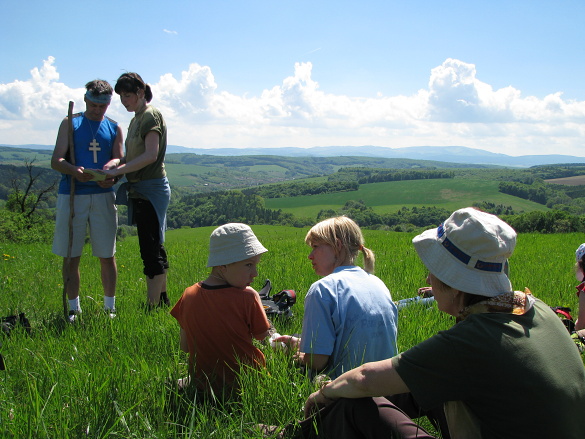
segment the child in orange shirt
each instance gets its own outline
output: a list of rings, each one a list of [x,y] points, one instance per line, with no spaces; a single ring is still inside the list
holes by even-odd
[[[259,368],[265,366],[265,356],[253,343],[253,339],[262,340],[268,335],[270,326],[258,293],[249,285],[258,274],[257,269],[261,254],[268,251],[259,241],[249,226],[239,223],[229,223],[215,229],[210,236],[208,266],[213,268],[208,278],[187,288],[171,312],[180,325],[180,346],[182,350],[189,353],[189,381],[201,390],[213,390],[216,395],[228,394],[237,387],[236,379],[240,364],[247,364]]]

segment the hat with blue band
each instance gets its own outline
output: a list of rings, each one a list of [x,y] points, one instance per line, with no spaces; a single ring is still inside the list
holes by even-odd
[[[507,274],[507,260],[513,253],[516,243],[516,232],[506,223],[494,215],[472,208],[464,208],[456,211],[442,224],[438,228],[425,231],[412,240],[418,254],[427,269],[440,280],[451,287],[467,293],[491,297],[513,290]]]

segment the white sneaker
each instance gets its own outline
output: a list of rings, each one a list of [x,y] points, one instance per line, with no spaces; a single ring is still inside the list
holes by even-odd
[[[77,317],[80,313],[80,311],[72,310],[70,310],[67,318],[69,323],[74,323],[77,319]]]
[[[181,378],[177,380],[178,389],[181,390],[185,390],[190,385],[191,381],[191,377],[189,374],[187,377]]]
[[[104,312],[112,319],[116,317],[116,310],[114,309],[110,309],[104,308]]]

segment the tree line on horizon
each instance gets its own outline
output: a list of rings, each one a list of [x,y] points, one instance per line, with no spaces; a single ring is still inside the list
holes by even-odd
[[[329,216],[348,215],[364,228],[411,232],[437,225],[452,213],[443,208],[432,206],[407,208],[403,207],[394,213],[378,214],[361,200],[350,200],[338,209],[321,210],[315,218],[303,218],[278,210],[266,208],[263,199],[358,190],[360,182],[409,180],[435,178],[454,178],[454,172],[434,169],[412,170],[395,170],[368,168],[340,168],[338,172],[329,175],[326,182],[305,182],[293,181],[238,190],[229,190],[205,193],[194,193],[185,188],[173,187],[173,195],[168,213],[168,228],[216,226],[229,222],[307,227]],[[543,178],[585,174],[585,166],[546,166],[506,176],[499,186],[501,192],[540,203],[550,208],[548,212],[514,212],[511,207],[478,201],[475,206],[503,218],[519,232],[559,233],[585,231],[585,186],[567,186],[547,184]],[[48,241],[52,238],[56,188],[59,176],[42,168],[36,168],[33,162],[26,162],[24,166],[0,165],[0,200],[5,201],[0,213],[0,240],[32,242]],[[120,237],[134,233],[134,229],[126,226],[126,209],[119,208]]]

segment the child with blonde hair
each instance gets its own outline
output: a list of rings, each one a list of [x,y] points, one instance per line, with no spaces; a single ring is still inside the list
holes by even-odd
[[[306,296],[301,339],[287,335],[275,339],[298,349],[297,360],[313,372],[323,372],[333,378],[363,363],[389,358],[396,355],[397,309],[385,284],[373,274],[375,262],[374,253],[366,247],[362,232],[358,225],[348,217],[340,216],[322,221],[311,228],[304,241],[313,249],[308,257],[316,273],[321,279],[312,284]],[[364,255],[364,269],[354,264],[360,252]]]

